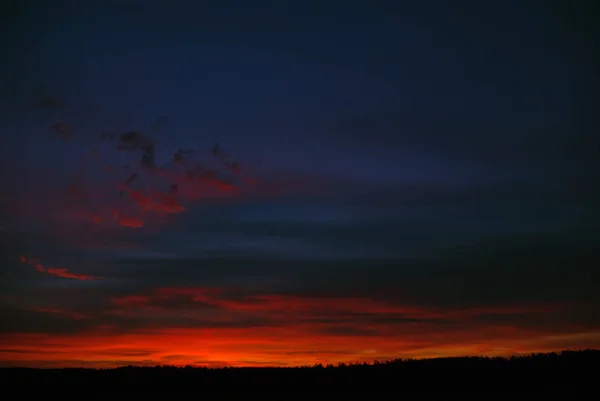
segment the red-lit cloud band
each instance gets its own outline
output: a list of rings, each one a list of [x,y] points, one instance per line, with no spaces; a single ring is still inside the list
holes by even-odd
[[[20,259],[21,262],[32,266],[39,272],[59,277],[80,280],[95,280],[101,278],[101,277],[94,276],[74,273],[65,268],[55,267],[47,267],[41,264],[39,258],[27,258],[23,256]]]

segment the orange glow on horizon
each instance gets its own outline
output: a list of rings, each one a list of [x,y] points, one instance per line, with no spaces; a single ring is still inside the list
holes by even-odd
[[[366,298],[316,298],[276,294],[242,295],[230,289],[216,288],[176,288],[170,287],[105,299],[106,308],[99,310],[65,310],[49,306],[37,308],[34,312],[53,317],[88,323],[98,320],[98,325],[81,328],[72,334],[8,333],[0,335],[3,345],[0,366],[63,367],[67,366],[114,367],[127,365],[264,366],[289,366],[381,361],[399,358],[419,358],[472,355],[498,356],[600,347],[600,332],[587,327],[571,325],[553,329],[531,329],[511,323],[521,317],[539,314],[552,317],[569,306],[509,306],[444,309],[387,303]],[[501,321],[491,324],[489,316],[507,317]],[[118,325],[121,320],[132,325],[127,329]]]
[[[115,367],[127,365],[184,365],[220,367],[227,366],[297,366],[317,364],[383,361],[398,358],[423,358],[472,355],[487,356],[504,356],[542,352],[560,351],[566,347],[548,345],[551,341],[558,339],[569,348],[577,348],[577,343],[583,336],[594,340],[600,345],[600,332],[586,333],[576,333],[554,336],[500,327],[491,327],[476,333],[457,333],[451,336],[435,336],[421,335],[385,337],[330,335],[315,335],[309,326],[301,326],[242,329],[190,328],[142,329],[125,333],[113,332],[110,327],[99,327],[96,331],[74,335],[57,335],[22,333],[4,334],[0,335],[3,345],[2,366],[54,367],[82,366],[95,367]],[[504,339],[492,338],[495,332],[501,334]]]

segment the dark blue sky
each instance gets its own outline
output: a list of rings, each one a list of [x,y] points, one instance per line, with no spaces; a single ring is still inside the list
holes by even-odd
[[[123,323],[101,307],[110,299],[155,291],[160,287],[236,288],[240,291],[307,297],[358,297],[437,308],[543,304],[569,305],[570,313],[509,318],[501,324],[519,331],[519,345],[488,344],[491,353],[555,347],[540,335],[570,335],[567,346],[578,346],[577,337],[598,341],[598,297],[593,284],[598,282],[597,255],[599,218],[597,114],[599,81],[593,43],[599,32],[593,2],[562,5],[531,1],[473,2],[283,2],[87,1],[9,5],[3,14],[6,27],[1,103],[3,211],[0,222],[2,230],[2,314],[10,323],[3,329],[8,337],[26,331],[43,333],[58,325],[67,334],[108,326],[123,330],[144,327],[212,327],[208,321],[176,314],[190,305],[164,304],[162,320]],[[243,188],[237,198],[184,203],[188,211],[167,220],[149,220],[142,230],[120,227],[93,228],[73,215],[65,190],[73,177],[102,194],[86,201],[87,208],[108,210],[114,202],[101,166],[90,159],[87,152],[99,144],[101,132],[149,131],[157,116],[168,116],[168,123],[156,136],[158,164],[165,165],[178,148],[196,148],[207,154],[216,141],[240,162],[242,169],[261,183],[258,188]],[[44,275],[17,262],[22,255],[103,279],[89,281]],[[71,297],[89,290],[77,310],[91,319],[52,323],[37,303],[62,311]],[[398,346],[385,352],[435,353],[445,347],[468,353],[456,343],[489,341],[456,336],[446,342],[432,338],[428,344]],[[402,324],[392,318],[363,322],[355,315],[351,324],[373,328],[378,342],[390,340],[389,327],[402,331]],[[40,85],[62,105],[51,112],[37,108],[35,90]],[[69,143],[58,141],[48,127],[57,120],[72,124],[74,132]],[[136,163],[135,155],[105,151],[103,164]],[[259,355],[262,361],[281,364],[284,357]],[[468,321],[475,332],[492,324]],[[239,324],[261,331],[265,322],[247,323]],[[60,364],[86,361],[69,355]],[[350,346],[344,352],[356,359],[358,351]],[[446,326],[419,329],[427,335]],[[19,296],[33,294],[25,304]],[[28,363],[41,360],[33,353]]]

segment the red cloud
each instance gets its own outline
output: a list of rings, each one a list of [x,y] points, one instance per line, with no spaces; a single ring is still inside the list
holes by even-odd
[[[159,305],[161,301],[183,298],[195,302],[217,306],[229,311],[242,312],[262,312],[273,314],[296,316],[329,315],[344,313],[379,315],[394,315],[424,319],[463,319],[483,315],[513,315],[550,312],[556,308],[554,306],[540,305],[489,307],[481,307],[458,309],[425,308],[388,303],[367,298],[348,297],[342,298],[336,298],[326,297],[314,298],[275,294],[254,295],[233,297],[224,290],[216,288],[158,288],[150,296],[131,296],[112,300],[114,305]]]
[[[157,144],[151,134],[134,131],[122,133],[104,133],[95,138],[89,138],[95,144],[80,166],[73,166],[77,174],[66,188],[62,188],[61,195],[53,194],[52,202],[47,202],[48,196],[42,201],[21,207],[21,211],[27,213],[36,220],[44,219],[53,220],[59,224],[69,220],[68,224],[78,222],[82,233],[91,230],[99,230],[112,226],[121,226],[131,228],[140,228],[154,223],[153,215],[163,216],[183,213],[188,209],[181,202],[237,196],[240,192],[241,170],[237,161],[233,160],[217,145],[210,152],[181,149],[174,153],[170,162],[160,166],[154,158]],[[35,192],[56,192],[56,188],[40,189],[55,181],[51,179],[36,185]],[[69,127],[68,123],[58,122],[52,126],[55,131],[63,135]],[[119,209],[121,216],[111,222],[107,215],[115,208]],[[101,160],[101,156],[113,153],[114,160]],[[117,154],[124,150],[130,152],[130,157]],[[144,216],[137,215],[132,207],[142,211]],[[46,215],[52,209],[52,216],[37,216],[41,212]],[[123,162],[115,162],[116,158],[123,158]],[[44,170],[46,176],[49,170]]]
[[[141,208],[146,211],[152,211],[161,214],[172,214],[184,212],[186,210],[178,201],[174,196],[168,194],[156,193],[151,196],[144,195],[140,190],[134,190],[129,192],[131,199]]]
[[[21,263],[28,264],[35,267],[38,272],[45,273],[59,277],[75,279],[80,280],[94,280],[102,278],[100,277],[73,273],[64,268],[50,267],[46,267],[39,262],[39,258],[27,258],[22,256],[20,259]]]
[[[81,280],[94,280],[98,278],[98,277],[73,273],[64,268],[48,268],[46,273],[60,277],[67,278],[69,278]]]
[[[136,228],[140,228],[144,226],[145,225],[144,221],[138,218],[131,216],[119,216],[118,219],[119,224],[126,227]]]
[[[190,201],[194,201],[236,196],[240,195],[240,188],[233,184],[217,178],[214,173],[209,170],[205,173],[197,174],[180,173],[169,169],[161,168],[157,168],[154,172],[157,176],[169,182],[174,183],[171,188],[177,196]]]

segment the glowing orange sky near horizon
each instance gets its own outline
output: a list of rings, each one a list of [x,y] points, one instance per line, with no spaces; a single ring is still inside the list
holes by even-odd
[[[470,355],[499,356],[595,347],[600,346],[600,331],[589,331],[582,327],[573,327],[557,330],[520,328],[508,323],[483,323],[472,319],[489,316],[522,316],[530,314],[554,314],[562,308],[536,306],[457,309],[433,309],[388,304],[368,299],[352,298],[316,298],[274,295],[261,295],[238,298],[226,296],[226,290],[215,288],[159,288],[149,293],[110,298],[108,307],[101,311],[70,311],[47,308],[36,312],[80,321],[106,315],[144,323],[139,327],[127,329],[114,325],[100,325],[74,334],[8,333],[0,335],[2,344],[1,365],[35,367],[114,367],[128,365],[262,366],[291,366],[382,360]],[[399,317],[419,319],[438,319],[434,326],[424,323],[369,323],[338,318],[350,313],[365,317]],[[194,320],[196,326],[185,327],[160,323],[162,318],[186,318]],[[268,323],[243,326],[240,322],[244,318],[254,319],[269,318]]]
[[[170,365],[181,366],[186,365],[215,367],[234,366],[296,366],[317,364],[367,362],[389,360],[397,358],[423,358],[474,355],[481,356],[506,356],[539,352],[561,351],[565,349],[579,349],[578,342],[582,339],[592,339],[600,345],[600,332],[557,335],[545,335],[515,331],[506,339],[482,340],[493,332],[509,333],[513,330],[500,327],[487,329],[479,334],[483,339],[465,342],[464,332],[445,341],[440,337],[437,344],[424,341],[421,336],[407,337],[378,337],[309,335],[305,327],[288,328],[218,329],[165,329],[143,330],[121,334],[104,332],[101,328],[98,332],[75,335],[58,335],[18,333],[0,336],[3,346],[1,365],[45,368],[58,367],[84,367],[103,368],[130,365]],[[558,340],[564,346],[550,345]]]

